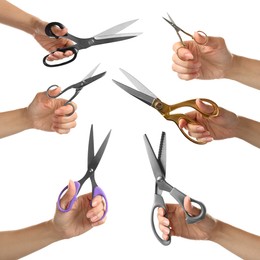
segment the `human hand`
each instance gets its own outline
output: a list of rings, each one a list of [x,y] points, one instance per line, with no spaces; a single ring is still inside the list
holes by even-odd
[[[50,54],[47,58],[48,61],[60,60],[61,59],[69,57],[74,54],[73,53],[73,52],[69,50],[65,52],[55,51],[59,48],[65,48],[70,46],[74,44],[71,40],[64,38],[51,38],[45,34],[45,28],[48,23],[42,21],[38,21],[38,22],[33,35],[35,39],[43,48],[49,52],[50,52]],[[56,26],[55,25],[52,29],[56,36],[61,36],[65,35],[68,31],[66,27],[62,29]]]
[[[34,99],[27,109],[28,118],[32,122],[33,128],[45,131],[54,131],[60,134],[65,134],[69,133],[72,128],[76,127],[77,112],[74,112],[71,116],[70,113],[75,109],[76,111],[77,107],[76,104],[72,102],[73,107],[70,105],[63,106],[67,101],[63,99],[53,99],[48,97],[45,92],[41,92],[36,95]],[[49,91],[51,95],[57,95],[61,90],[59,86],[58,88]]]
[[[213,140],[220,140],[233,137],[235,136],[236,129],[238,125],[239,120],[236,114],[227,110],[223,108],[219,107],[219,112],[218,116],[214,117],[209,117],[207,118],[197,111],[189,112],[185,114],[197,123],[187,123],[183,118],[179,122],[179,127],[187,130],[189,135],[194,138],[199,142],[206,143],[210,142]],[[202,112],[209,113],[212,111],[212,107],[204,103],[199,99],[197,99],[196,102],[197,105]]]
[[[52,221],[56,231],[62,239],[69,238],[80,235],[88,231],[93,227],[101,225],[105,223],[106,217],[101,219],[104,214],[105,210],[105,204],[101,196],[96,196],[92,201],[92,193],[90,193],[79,196],[73,205],[72,209],[68,212],[60,212],[57,207],[56,210],[55,215]],[[76,191],[75,183],[71,180],[68,185],[68,190],[61,199],[60,203],[61,207],[65,209],[74,196]]]
[[[224,78],[227,71],[231,68],[233,56],[229,51],[227,47],[223,38],[219,37],[208,37],[208,41],[203,45],[199,45],[193,40],[189,41],[185,41],[185,47],[179,42],[175,43],[173,46],[174,53],[172,57],[173,64],[172,65],[172,70],[177,73],[178,77],[183,80],[202,79],[215,79]],[[195,32],[194,37],[197,42],[205,42],[205,36]]]
[[[157,217],[159,222],[159,227],[162,232],[162,237],[164,240],[168,240],[170,236],[178,236],[189,239],[200,240],[205,240],[210,239],[211,234],[216,226],[216,220],[211,217],[210,215],[206,214],[206,217],[202,220],[193,224],[187,224],[186,219],[185,213],[182,207],[178,204],[166,204],[167,212],[167,217],[164,216],[165,212],[163,208],[159,208]],[[184,200],[184,206],[186,211],[191,215],[199,215],[200,210],[192,205],[190,198],[186,196]]]

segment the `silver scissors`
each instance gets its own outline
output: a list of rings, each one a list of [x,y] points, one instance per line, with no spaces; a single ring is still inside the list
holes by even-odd
[[[53,27],[57,26],[62,29],[66,26],[58,22],[52,22],[47,25],[45,29],[46,35],[53,38],[65,38],[69,39],[75,43],[74,45],[63,48],[59,48],[44,57],[43,60],[44,65],[50,67],[54,67],[64,65],[69,63],[75,60],[77,56],[79,50],[88,48],[92,46],[109,43],[125,40],[138,36],[141,33],[135,33],[115,34],[124,29],[132,24],[139,19],[136,19],[119,24],[92,37],[88,38],[80,38],[68,33],[62,36],[56,36],[52,30]],[[69,57],[66,61],[59,60],[54,63],[47,60],[48,56],[52,53],[59,51],[64,53],[69,50],[72,51],[73,55]]]
[[[181,32],[192,38],[197,44],[201,45],[205,45],[207,42],[208,41],[208,37],[205,32],[199,30],[198,32],[204,34],[202,35],[206,36],[205,41],[201,43],[201,42],[196,41],[196,39],[189,33],[185,31],[178,26],[176,24],[173,20],[169,14],[167,14],[169,19],[169,20],[163,17],[163,19],[171,25],[175,30],[183,46],[185,46],[185,44],[180,34],[180,32]]]
[[[167,212],[165,203],[162,195],[163,191],[168,192],[180,205],[183,209],[185,213],[186,217],[186,222],[189,224],[195,223],[201,220],[205,217],[206,213],[206,208],[203,203],[191,198],[191,202],[199,206],[201,211],[199,215],[195,216],[191,216],[184,208],[184,199],[186,196],[185,194],[176,188],[170,185],[166,180],[166,136],[165,132],[162,132],[159,148],[158,157],[156,156],[154,151],[147,136],[148,135],[144,135],[144,140],[151,166],[154,174],[155,180],[155,188],[154,203],[152,209],[151,219],[152,229],[157,239],[165,246],[171,244],[171,237],[167,240],[163,240],[159,235],[156,230],[154,220],[155,216],[155,209],[162,208],[165,210],[165,216],[167,216]]]

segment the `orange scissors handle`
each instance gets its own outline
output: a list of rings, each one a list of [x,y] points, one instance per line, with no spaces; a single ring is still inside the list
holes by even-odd
[[[213,110],[212,112],[208,113],[206,113],[200,110],[196,103],[196,99],[193,99],[181,102],[173,105],[169,105],[163,102],[160,99],[156,98],[153,103],[152,106],[156,109],[163,115],[165,119],[172,121],[176,124],[182,133],[186,138],[194,143],[199,144],[204,144],[204,142],[200,142],[188,135],[189,134],[185,132],[185,129],[179,127],[179,122],[182,118],[183,119],[188,123],[195,124],[197,124],[196,121],[189,117],[188,115],[180,113],[172,113],[174,110],[185,107],[189,107],[193,108],[203,115],[206,118],[218,116],[219,112],[219,108],[217,104],[211,100],[209,99],[201,98],[200,100],[211,105]]]

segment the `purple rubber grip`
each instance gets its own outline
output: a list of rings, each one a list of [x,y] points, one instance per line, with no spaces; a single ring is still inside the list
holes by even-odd
[[[107,199],[105,194],[101,188],[97,186],[96,188],[95,186],[92,196],[94,198],[99,195],[102,196],[105,201],[106,205],[106,209],[103,215],[100,220],[101,220],[106,216],[108,209],[108,204]]]
[[[76,181],[75,182],[76,192],[72,199],[69,203],[66,209],[63,209],[60,204],[60,201],[63,194],[68,188],[68,185],[63,189],[59,195],[57,203],[58,207],[58,209],[62,212],[66,212],[70,211],[73,205],[77,199],[77,195],[80,187],[80,183]]]

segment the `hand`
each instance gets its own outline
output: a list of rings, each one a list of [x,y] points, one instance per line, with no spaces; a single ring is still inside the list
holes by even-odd
[[[66,51],[65,53],[61,52],[55,50],[59,48],[64,48],[73,45],[73,43],[71,40],[63,38],[51,38],[45,34],[45,28],[48,23],[41,21],[37,24],[35,31],[34,35],[33,35],[35,39],[43,48],[49,52],[53,52],[48,56],[47,60],[50,61],[58,60],[73,55],[73,51]],[[68,31],[67,28],[60,29],[60,28],[54,26],[52,30],[56,35],[61,36],[65,35]]]
[[[55,215],[53,221],[54,228],[62,239],[69,238],[80,235],[88,231],[93,227],[98,226],[105,223],[106,217],[100,220],[105,212],[105,202],[104,204],[101,196],[97,196],[92,201],[92,195],[93,194],[89,193],[78,197],[71,210],[65,213],[60,211],[56,208]],[[71,200],[75,194],[76,188],[74,182],[70,180],[67,191],[61,199],[60,203],[63,208],[66,208],[66,206]]]
[[[227,71],[231,68],[233,56],[228,50],[225,43],[224,39],[219,37],[208,37],[208,42],[204,45],[199,45],[194,41],[185,41],[185,47],[179,42],[173,45],[174,54],[172,58],[173,62],[172,69],[173,71],[177,72],[179,78],[184,80],[201,79],[215,79],[224,78]],[[197,42],[206,42],[204,36],[197,32],[193,35]]]
[[[64,106],[66,100],[62,99],[53,99],[48,97],[45,92],[39,92],[35,97],[31,104],[28,106],[27,111],[28,116],[33,125],[33,128],[45,131],[54,131],[60,134],[66,134],[70,132],[70,130],[76,126],[77,115],[75,111],[71,116],[67,116],[73,111],[73,106],[69,105]],[[60,91],[59,87],[50,92],[51,95],[57,95]],[[72,103],[76,111],[77,107],[75,103]]]
[[[197,111],[193,111],[186,114],[197,123],[195,124],[188,124],[183,118],[179,122],[179,127],[187,129],[190,136],[197,139],[197,141],[206,143],[211,141],[215,139],[215,140],[219,140],[234,137],[236,129],[239,123],[239,120],[236,114],[225,109],[220,107],[219,110],[219,115],[215,117],[211,117],[207,118]],[[201,100],[197,99],[196,103],[200,110],[206,113],[210,113],[212,110],[212,106],[204,104]]]
[[[187,224],[185,218],[185,213],[182,208],[179,204],[166,204],[167,212],[167,219],[164,215],[165,213],[163,208],[158,208],[158,215],[159,227],[163,234],[163,239],[168,240],[170,236],[178,236],[189,239],[200,240],[205,240],[209,239],[216,226],[217,221],[207,214],[205,218],[199,222],[192,224]],[[184,205],[185,209],[189,214],[194,215],[199,215],[200,210],[192,205],[190,198],[186,196],[184,200]]]

